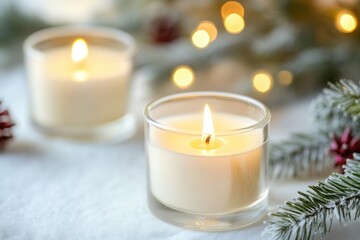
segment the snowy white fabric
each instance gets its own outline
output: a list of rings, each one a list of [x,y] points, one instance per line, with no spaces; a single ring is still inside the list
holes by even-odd
[[[17,124],[15,131],[16,138],[5,152],[0,153],[0,239],[18,240],[27,239],[77,240],[88,239],[129,239],[136,240],[169,239],[173,240],[196,239],[222,239],[226,240],[241,239],[253,240],[258,239],[268,239],[268,236],[260,237],[264,226],[261,221],[247,228],[229,232],[211,233],[190,231],[166,224],[151,215],[147,207],[146,198],[146,189],[145,158],[141,122],[139,124],[138,134],[128,141],[120,143],[84,143],[44,136],[33,129],[28,119],[28,101],[26,95],[26,85],[21,68],[6,72],[0,72],[0,96],[9,108]],[[273,109],[272,138],[285,137],[290,131],[310,129],[311,125],[304,119],[309,103],[309,98],[283,108]],[[304,190],[308,184],[314,183],[326,175],[313,179],[271,183],[269,211],[274,210],[277,205],[296,196],[297,190]],[[334,231],[325,239],[355,239],[358,223],[351,224],[346,228],[341,228],[337,222],[333,227]]]

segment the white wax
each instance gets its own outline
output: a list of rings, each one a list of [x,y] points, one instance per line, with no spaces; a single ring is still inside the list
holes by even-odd
[[[171,208],[191,213],[208,214],[221,214],[238,211],[252,206],[266,198],[268,189],[266,177],[266,143],[263,145],[263,134],[260,130],[239,134],[223,136],[216,136],[216,131],[224,131],[252,125],[255,121],[245,117],[227,114],[214,113],[213,117],[216,138],[224,143],[221,147],[207,151],[194,148],[191,143],[199,137],[180,134],[153,128],[149,132],[149,143],[147,147],[149,162],[150,189],[153,195],[158,201]],[[197,114],[186,115],[160,119],[163,124],[181,129],[196,130],[201,129],[201,113]]]
[[[124,115],[126,111],[128,86],[128,79],[132,66],[131,59],[125,56],[118,50],[99,46],[89,45],[89,54],[83,62],[79,63],[74,63],[71,58],[71,45],[67,47],[58,48],[47,51],[43,56],[30,56],[27,60],[29,78],[31,90],[32,112],[34,120],[44,126],[53,127],[85,127],[92,126],[113,121]],[[80,77],[75,75],[80,71]]]

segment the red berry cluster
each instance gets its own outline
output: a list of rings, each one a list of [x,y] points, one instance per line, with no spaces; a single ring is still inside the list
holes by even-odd
[[[0,150],[4,149],[6,145],[9,141],[13,137],[11,128],[15,125],[14,124],[11,119],[9,112],[7,109],[3,109],[1,100],[0,103]]]
[[[150,33],[152,37],[152,41],[157,44],[169,43],[175,40],[180,37],[181,33],[180,21],[179,21],[174,17],[169,17],[168,15],[164,15],[162,16],[158,16],[154,19],[153,19]]]
[[[345,164],[347,159],[351,159],[353,158],[353,154],[357,152],[360,153],[360,137],[358,136],[353,137],[351,133],[351,128],[346,128],[341,136],[334,136],[330,146],[330,152],[334,155],[335,159],[335,165],[336,167],[340,167],[342,172],[343,172],[342,166]]]

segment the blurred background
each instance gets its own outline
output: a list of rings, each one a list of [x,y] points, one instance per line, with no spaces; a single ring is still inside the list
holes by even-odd
[[[145,169],[142,137],[143,131],[137,130],[138,138],[118,145],[95,145],[70,142],[40,136],[30,128],[27,77],[24,71],[22,46],[24,39],[35,31],[53,26],[73,24],[91,24],[116,28],[129,32],[136,40],[138,49],[135,57],[130,98],[130,111],[135,112],[140,120],[144,105],[150,100],[174,93],[202,90],[226,91],[250,96],[260,100],[270,107],[272,114],[271,139],[286,138],[291,131],[310,131],[317,126],[307,121],[309,104],[317,93],[330,81],[336,81],[342,78],[358,80],[360,75],[360,0],[240,0],[236,1],[210,0],[0,0],[0,100],[10,110],[16,124],[16,140],[8,152],[2,155],[0,173],[5,176],[0,187],[0,198],[5,201],[0,207],[5,217],[0,225],[6,232],[14,231],[14,236],[20,232],[33,236],[43,236],[44,229],[66,239],[82,239],[85,233],[93,238],[108,239],[110,235],[118,239],[133,235],[135,239],[147,239],[151,236],[160,236],[158,231],[164,231],[166,237],[177,234],[179,239],[194,238],[195,234],[160,226],[146,211],[145,200]],[[274,206],[296,195],[298,190],[305,190],[310,183],[314,183],[312,179],[305,182],[274,184],[271,201]],[[243,239],[259,239],[263,227],[260,223],[242,232],[229,232],[223,239],[235,239],[233,234],[237,234]],[[359,229],[355,223],[351,229],[337,229],[331,239],[352,239]],[[130,216],[140,216],[145,222],[139,228],[138,219]],[[216,238],[220,235],[201,235]],[[108,218],[104,223],[104,213]],[[119,227],[119,221],[125,227]]]
[[[149,99],[177,92],[199,90],[213,90],[228,91],[252,96],[270,105],[281,103],[312,92],[324,86],[326,82],[345,78],[356,79],[360,71],[360,33],[358,26],[360,7],[358,0],[254,0],[250,1],[188,0],[68,0],[0,0],[0,67],[4,70],[19,66],[22,62],[22,42],[30,34],[37,30],[53,26],[68,24],[95,24],[122,29],[133,35],[137,41],[138,49],[135,61],[133,88],[134,95]]]

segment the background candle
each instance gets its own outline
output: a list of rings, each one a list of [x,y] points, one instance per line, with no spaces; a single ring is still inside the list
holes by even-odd
[[[207,230],[218,230],[229,229],[245,225],[254,221],[264,213],[266,206],[268,190],[267,167],[267,149],[269,112],[262,104],[254,100],[241,96],[223,93],[194,92],[166,97],[149,104],[145,111],[145,116],[147,120],[147,140],[149,203],[150,208],[155,215],[170,222],[188,227],[199,228]],[[209,105],[212,110],[212,116],[214,131],[213,139],[209,141],[209,145],[204,146],[204,139],[202,135],[203,111],[205,104]],[[202,219],[207,216],[221,224],[210,221],[212,226],[205,226],[203,221],[200,225],[196,219]]]
[[[117,30],[90,27],[84,28],[68,27],[43,30],[29,37],[25,43],[26,61],[29,79],[32,113],[32,117],[35,123],[46,128],[70,129],[93,128],[116,121],[122,118],[127,112],[128,84],[132,66],[132,56],[134,52],[133,40],[129,35]]]

